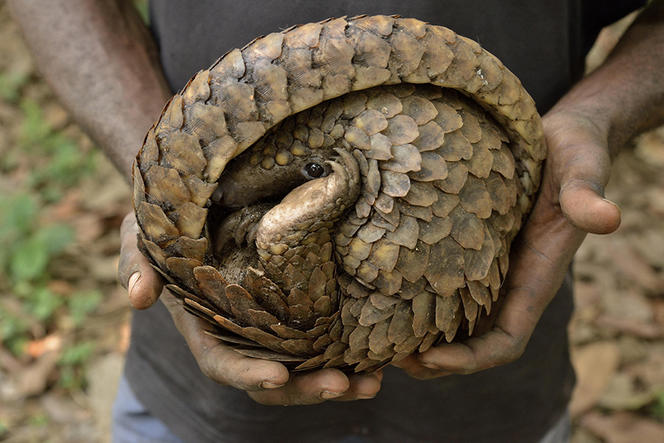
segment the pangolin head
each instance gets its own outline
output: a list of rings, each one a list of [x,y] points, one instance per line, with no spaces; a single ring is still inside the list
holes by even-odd
[[[229,164],[218,182],[218,187],[212,197],[213,203],[229,208],[238,208],[247,207],[261,201],[279,198],[305,182],[325,177],[331,172],[331,166],[326,162],[334,156],[334,150],[328,146],[315,149],[299,139],[295,139],[282,129],[283,125],[278,125],[268,134]],[[306,126],[299,131],[307,131]]]

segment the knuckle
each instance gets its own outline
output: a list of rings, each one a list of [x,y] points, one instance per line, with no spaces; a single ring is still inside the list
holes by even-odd
[[[246,390],[243,386],[228,378],[229,372],[225,366],[224,358],[219,356],[208,350],[204,350],[201,355],[194,355],[201,371],[206,377],[218,383],[225,385],[229,385],[239,389]]]
[[[525,351],[526,347],[526,342],[524,341],[520,341],[513,350],[512,355],[511,353],[512,361],[513,361],[517,360],[522,357]]]
[[[216,373],[211,366],[209,359],[203,358],[197,358],[194,356],[196,359],[200,370],[206,377],[216,381]]]
[[[525,351],[528,340],[522,337],[511,337],[509,351],[509,356],[511,359],[511,361],[515,360],[521,357]]]
[[[522,356],[525,351],[526,345],[526,341],[514,338],[510,340],[509,345],[505,347],[504,351],[498,354],[494,360],[491,366],[492,367],[503,365],[513,362],[517,360]]]

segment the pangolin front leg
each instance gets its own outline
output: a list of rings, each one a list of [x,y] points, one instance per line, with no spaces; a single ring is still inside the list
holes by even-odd
[[[338,309],[339,297],[336,282],[336,273],[331,236],[335,224],[346,210],[356,201],[360,188],[360,172],[356,161],[350,153],[342,149],[335,149],[339,157],[328,162],[332,172],[327,176],[307,182],[291,191],[281,202],[266,213],[256,227],[256,245],[260,261],[268,278],[278,285],[286,295],[290,313],[290,326],[300,329],[314,328],[318,319],[328,317]]]
[[[229,247],[240,247],[244,244],[253,244],[256,238],[256,232],[257,226],[263,216],[272,207],[268,204],[263,203],[240,209],[226,217],[217,229],[217,234],[215,244],[215,253],[219,256],[223,254],[224,250]]]

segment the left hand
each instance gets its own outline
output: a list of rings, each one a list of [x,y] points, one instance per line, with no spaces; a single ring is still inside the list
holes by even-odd
[[[615,204],[603,198],[603,191],[610,174],[610,158],[606,134],[593,121],[592,115],[562,106],[551,111],[543,120],[548,147],[548,157],[545,164],[540,192],[529,218],[512,246],[509,271],[502,289],[503,302],[492,329],[484,334],[459,343],[444,344],[433,348],[424,353],[412,355],[395,364],[417,379],[427,379],[452,374],[469,374],[512,362],[522,355],[541,315],[560,287],[573,257],[587,233],[606,234],[615,231],[620,223],[620,210]]]

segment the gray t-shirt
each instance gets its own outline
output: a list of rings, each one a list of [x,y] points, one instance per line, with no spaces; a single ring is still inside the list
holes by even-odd
[[[533,442],[543,436],[565,410],[575,381],[569,360],[566,328],[573,308],[570,276],[542,317],[522,358],[512,364],[467,376],[453,376],[427,381],[413,380],[397,368],[386,368],[382,389],[375,400],[351,402],[328,402],[317,406],[269,407],[256,404],[243,392],[214,383],[202,374],[162,304],[133,315],[131,343],[125,373],[138,399],[180,437],[191,442],[298,441],[335,441],[357,435],[368,441]],[[241,47],[255,37],[297,24],[346,15],[398,14],[445,26],[479,42],[501,59],[521,80],[536,101],[540,112],[546,112],[582,73],[583,57],[601,27],[643,5],[644,1],[615,1],[611,2],[560,0],[545,1],[415,0],[311,1],[297,0],[217,1],[209,0],[185,1],[151,0],[151,20],[166,76],[173,90],[179,90],[196,71],[207,66],[232,47]]]

